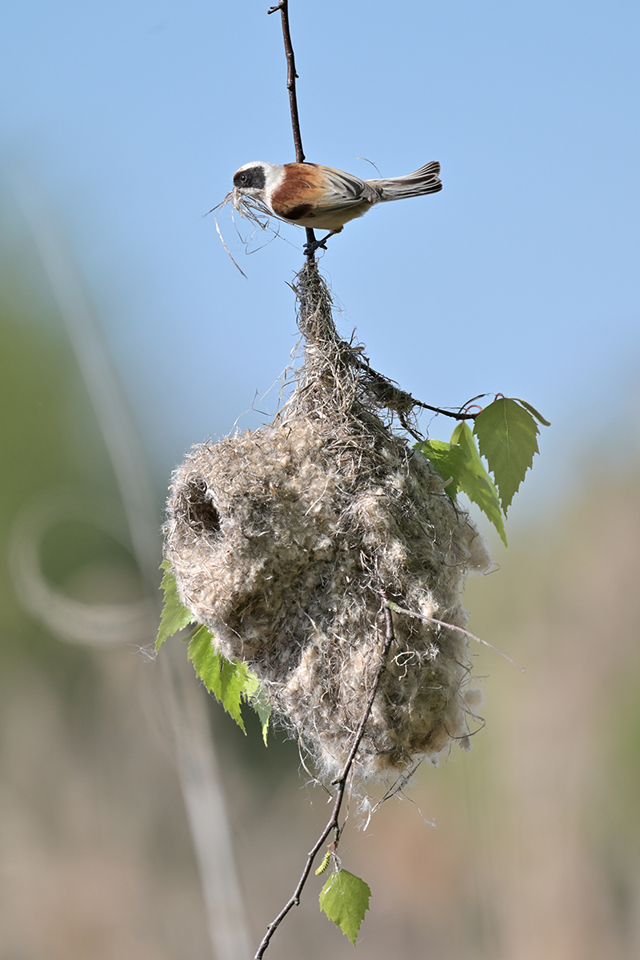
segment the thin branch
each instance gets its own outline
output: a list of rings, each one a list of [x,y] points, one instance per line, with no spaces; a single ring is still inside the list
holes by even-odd
[[[301,163],[305,161],[300,128],[295,81],[298,77],[295,65],[295,58],[291,38],[288,13],[288,0],[279,0],[279,3],[268,10],[268,16],[280,10],[282,25],[284,46],[287,63],[287,89],[289,93],[289,98],[296,162]]]
[[[518,668],[521,672],[525,673],[525,668],[499,649],[487,641],[475,635],[459,626],[403,608],[394,602],[387,600],[385,605],[393,612],[409,616],[415,618],[457,631],[478,642],[490,648]]]
[[[373,385],[378,387],[384,394],[385,405],[403,415],[415,407],[428,410],[459,420],[475,419],[479,413],[468,413],[467,409],[471,402],[467,403],[457,412],[452,411],[425,403],[415,398],[409,393],[396,386],[386,377],[371,367],[367,359],[362,359],[354,353],[354,362],[357,367],[366,371],[371,378]],[[350,346],[344,342],[345,348]]]
[[[278,4],[271,7],[267,12],[270,15],[280,10],[281,17],[284,47],[287,64],[287,88],[289,95],[289,101],[296,162],[301,163],[305,162],[305,155],[303,150],[297,101],[296,82],[298,76],[295,65],[295,57],[290,32],[288,8],[288,0],[279,0]],[[314,230],[306,227],[307,245],[307,259],[313,260],[316,240]]]
[[[334,850],[337,845],[341,834],[339,815],[345,794],[347,781],[363,737],[366,724],[368,720],[386,663],[390,648],[395,639],[391,609],[383,593],[385,601],[383,609],[385,620],[385,637],[380,656],[380,661],[372,687],[348,756],[339,775],[332,783],[338,787],[330,819],[308,855],[304,869],[292,896],[285,906],[269,926],[253,960],[261,960],[277,928],[292,908],[300,904],[300,896],[308,878],[315,858],[330,834],[334,832]]]
[[[441,414],[460,421],[471,419],[475,419],[480,411],[477,413],[469,413],[464,410],[460,412],[454,412],[438,407],[430,405],[415,399],[411,398],[412,402],[415,406],[435,412],[437,414]]]
[[[424,440],[406,423],[406,416],[414,408],[426,409],[460,421],[473,420],[480,414],[468,412],[468,408],[474,401],[488,395],[484,394],[473,398],[462,406],[457,412],[428,404],[415,398],[409,393],[396,386],[391,380],[373,368],[366,357],[362,358],[346,341],[342,340],[338,342],[342,349],[349,353],[354,365],[366,372],[370,380],[371,392],[387,408],[396,412],[404,429],[419,441]]]

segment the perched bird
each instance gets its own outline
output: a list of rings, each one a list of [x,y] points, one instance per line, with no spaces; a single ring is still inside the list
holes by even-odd
[[[233,175],[234,190],[237,195],[254,198],[265,204],[279,219],[309,228],[327,229],[329,233],[314,244],[304,245],[307,253],[325,244],[329,237],[340,232],[348,221],[361,216],[378,203],[435,193],[443,188],[439,178],[440,166],[439,162],[430,162],[413,173],[402,177],[365,180],[343,171],[312,163],[290,163],[282,165],[259,161],[245,164]]]

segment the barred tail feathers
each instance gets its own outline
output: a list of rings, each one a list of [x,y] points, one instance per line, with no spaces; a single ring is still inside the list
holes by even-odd
[[[400,177],[367,181],[380,195],[381,201],[389,201],[434,193],[442,190],[442,183],[438,176],[440,172],[440,162],[434,161],[427,164],[411,174]]]

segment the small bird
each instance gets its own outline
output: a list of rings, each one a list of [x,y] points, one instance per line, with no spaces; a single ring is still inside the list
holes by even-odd
[[[324,247],[328,238],[342,231],[345,223],[363,215],[377,203],[424,195],[441,191],[442,183],[439,178],[440,164],[434,161],[403,177],[365,180],[343,171],[313,163],[290,163],[282,165],[261,161],[246,163],[235,174],[233,180],[235,194],[261,200],[279,219],[309,228],[324,229],[330,231],[325,237],[305,246],[305,253],[309,253],[319,247]]]

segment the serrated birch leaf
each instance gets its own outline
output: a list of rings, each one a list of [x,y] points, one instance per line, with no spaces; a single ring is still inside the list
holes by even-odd
[[[194,621],[193,615],[180,601],[174,573],[169,561],[165,560],[160,566],[164,571],[161,587],[164,593],[164,602],[158,634],[155,646],[156,652],[166,639],[179,631]]]
[[[260,687],[260,682],[256,674],[245,665],[247,678],[245,688],[242,692],[242,696],[248,701],[260,720],[263,742],[267,747],[267,738],[271,707],[266,698],[261,692]]]
[[[332,873],[323,887],[319,899],[321,910],[336,924],[355,946],[358,932],[365,914],[369,907],[369,902],[371,891],[369,887],[364,881],[345,870],[339,869]]]
[[[258,716],[260,721],[263,741],[266,747],[267,745],[267,737],[271,712],[271,707],[266,700],[259,695],[251,699],[251,705]]]
[[[457,443],[465,453],[465,468],[460,481],[460,487],[473,502],[477,504],[496,528],[503,542],[507,547],[507,542],[498,493],[482,462],[471,430],[465,422],[461,422],[455,429],[451,438],[451,443]]]
[[[527,471],[531,467],[534,455],[538,452],[537,438],[539,430],[533,416],[516,400],[505,398],[499,398],[482,410],[475,419],[474,430],[480,451],[487,461],[496,483],[505,515]]]
[[[458,491],[462,474],[465,468],[466,457],[464,452],[458,445],[434,439],[416,444],[415,447],[429,460],[436,471],[447,484],[444,491],[454,500]]]
[[[243,663],[232,663],[215,650],[212,635],[205,626],[201,626],[194,634],[189,645],[188,655],[193,664],[197,674],[209,692],[213,694],[223,707],[246,734],[246,730],[241,714],[241,701],[243,696],[247,697],[256,692],[258,680]]]

